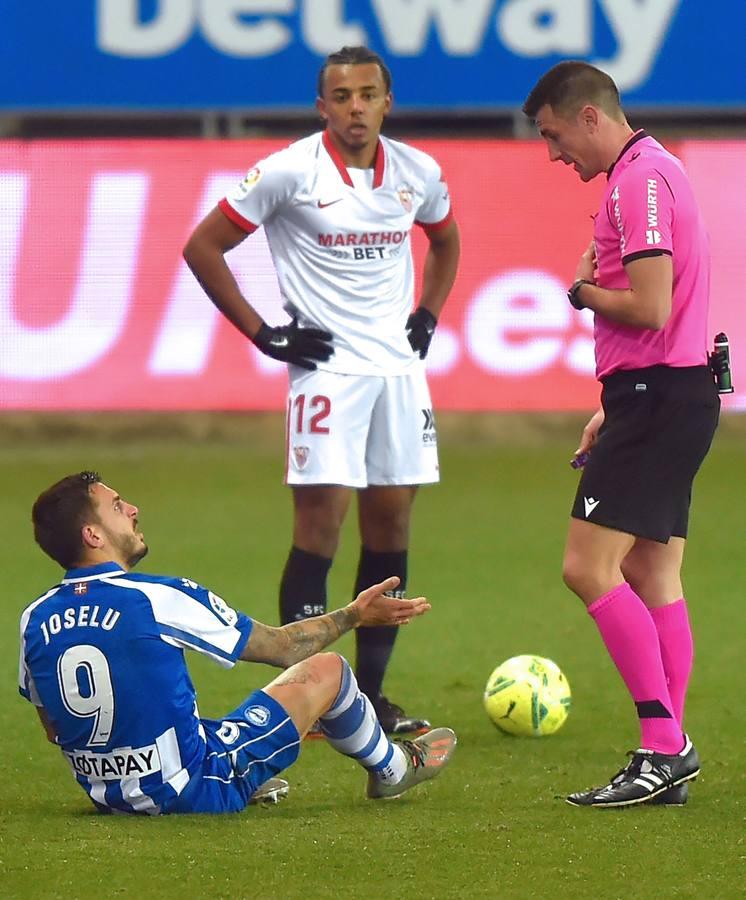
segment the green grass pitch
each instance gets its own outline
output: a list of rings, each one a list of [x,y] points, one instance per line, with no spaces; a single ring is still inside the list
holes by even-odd
[[[561,583],[560,566],[567,515],[577,476],[567,464],[579,430],[559,427],[508,441],[487,439],[465,420],[452,420],[441,432],[442,485],[420,491],[412,535],[410,593],[427,593],[433,612],[402,631],[387,684],[390,697],[457,731],[460,745],[444,777],[393,803],[375,805],[364,799],[364,772],[321,742],[306,743],[299,761],[289,772],[291,796],[278,807],[222,817],[110,818],[95,815],[57,751],[46,743],[33,711],[16,693],[18,615],[25,605],[58,579],[58,570],[35,548],[28,513],[37,492],[68,471],[98,467],[107,482],[141,507],[141,521],[151,548],[143,570],[183,575],[207,584],[231,603],[265,621],[276,622],[276,591],[290,536],[290,496],[281,483],[281,424],[271,416],[261,425],[225,438],[203,433],[152,436],[123,428],[106,440],[58,433],[32,439],[0,438],[2,539],[0,543],[2,699],[0,707],[0,891],[5,898],[61,897],[424,898],[643,898],[744,896],[746,868],[746,777],[744,511],[746,444],[742,428],[723,428],[696,484],[685,578],[696,639],[696,658],[686,722],[704,763],[686,809],[578,810],[561,801],[565,793],[599,782],[616,770],[638,738],[634,710],[587,614]],[[498,733],[483,711],[481,694],[495,664],[519,652],[549,656],[563,668],[574,692],[568,723],[552,738],[516,739]],[[272,677],[272,670],[239,664],[229,672],[191,655],[202,715],[218,716]],[[350,597],[358,546],[351,513],[330,581],[330,603],[341,606]],[[351,658],[353,639],[347,635],[337,648]]]

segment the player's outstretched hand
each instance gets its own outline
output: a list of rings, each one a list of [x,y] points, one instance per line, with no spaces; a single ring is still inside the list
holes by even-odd
[[[386,592],[395,591],[400,582],[400,578],[393,576],[380,583],[373,585],[360,593],[350,606],[355,608],[359,616],[359,622],[360,626],[399,625],[408,624],[411,619],[427,612],[431,607],[426,598],[420,597],[402,599],[386,595]]]
[[[255,346],[263,353],[275,359],[310,370],[316,370],[318,361],[327,361],[334,352],[331,342],[332,334],[324,330],[313,328],[300,328],[294,319],[289,325],[271,327],[263,323],[253,339]]]
[[[408,339],[413,351],[419,354],[420,359],[425,359],[437,324],[437,319],[429,310],[421,306],[416,309],[408,318],[405,327]]]

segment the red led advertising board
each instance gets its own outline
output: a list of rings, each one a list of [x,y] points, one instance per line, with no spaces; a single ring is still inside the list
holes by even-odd
[[[218,314],[185,266],[180,252],[195,223],[260,159],[288,142],[283,140],[207,141],[0,142],[0,408],[8,410],[189,409],[283,409],[286,379],[283,366],[261,355]],[[439,324],[427,364],[436,408],[456,410],[587,410],[596,405],[591,314],[571,309],[564,293],[591,235],[591,218],[604,188],[602,176],[584,186],[571,168],[549,162],[542,142],[417,140],[414,144],[438,158],[448,182],[462,237],[462,259],[457,283]],[[740,359],[746,374],[746,320],[741,297],[746,278],[746,256],[740,247],[746,230],[746,142],[681,142],[668,145],[687,165],[711,233],[713,257],[711,330],[729,332],[737,388]],[[244,292],[271,324],[286,320],[262,229],[229,254],[228,260]],[[417,228],[411,235],[419,267],[427,244]],[[746,407],[746,389],[729,400],[732,407]]]

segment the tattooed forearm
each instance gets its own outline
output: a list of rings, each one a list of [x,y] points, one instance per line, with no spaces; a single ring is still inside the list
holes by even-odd
[[[355,627],[359,620],[359,615],[354,607],[348,606],[324,615],[288,624],[281,629],[287,641],[286,665],[292,665],[322,650],[341,636]]]
[[[248,641],[241,655],[241,660],[265,663],[283,668],[286,668],[322,650],[358,624],[360,617],[356,606],[350,605],[328,614],[288,624],[281,627],[274,627],[255,621]]]

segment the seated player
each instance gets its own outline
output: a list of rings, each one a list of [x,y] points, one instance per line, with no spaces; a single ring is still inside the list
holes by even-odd
[[[411,742],[391,743],[382,730],[368,698],[360,692],[348,663],[337,654],[318,652],[355,627],[405,624],[431,608],[426,598],[396,599],[385,594],[398,586],[394,576],[361,592],[352,603],[328,614],[279,627],[269,627],[231,608],[217,595],[188,579],[130,573],[148,549],[138,525],[138,509],[101,482],[97,472],[83,472],[65,477],[40,495],[31,512],[37,543],[66,570],[63,580],[28,606],[21,616],[20,692],[35,705],[49,740],[59,745],[76,778],[99,811],[150,814],[239,811],[256,799],[277,799],[287,792],[287,783],[277,775],[296,761],[304,734],[318,719],[330,746],[359,762],[368,771],[367,796],[372,799],[397,797],[443,770],[454,750],[457,736],[448,728],[437,728]],[[201,719],[183,653],[185,648],[200,651],[227,668],[240,659],[278,666],[286,671],[219,720]]]

